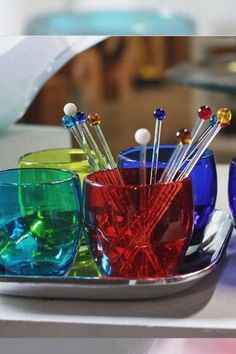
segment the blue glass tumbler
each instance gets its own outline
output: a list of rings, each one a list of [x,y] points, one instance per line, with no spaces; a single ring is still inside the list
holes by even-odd
[[[229,204],[231,212],[232,217],[234,222],[234,225],[236,225],[236,157],[234,157],[231,162],[229,171],[228,186],[228,192]]]
[[[198,249],[203,237],[204,230],[215,208],[217,193],[217,176],[215,160],[213,152],[211,150],[207,149],[194,168],[191,174],[193,189],[194,211],[194,229],[191,240],[190,249],[188,250],[188,254],[195,252]],[[120,152],[118,159],[118,164],[120,168],[130,168],[139,167],[140,163],[140,147],[134,147]],[[175,148],[175,145],[162,145],[160,148],[158,168],[165,168],[168,161]],[[150,168],[151,167],[151,163],[153,147],[148,145],[147,150],[147,162],[146,166]]]
[[[30,276],[62,276],[66,275],[70,268],[78,251],[82,225],[81,194],[79,179],[75,174],[69,171],[54,169],[17,169],[13,170],[0,171],[0,264],[1,272],[7,275]]]

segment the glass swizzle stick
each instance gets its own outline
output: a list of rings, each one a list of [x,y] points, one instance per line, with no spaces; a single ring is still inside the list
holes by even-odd
[[[91,150],[86,140],[82,130],[76,123],[76,118],[77,120],[80,115],[80,119],[84,119],[84,114],[77,113],[77,107],[74,103],[69,103],[64,106],[64,111],[65,115],[62,119],[62,124],[65,128],[69,129],[72,134],[82,150],[85,154],[88,161],[91,169],[93,172],[98,171],[100,169],[96,161],[95,160]]]
[[[102,147],[107,160],[112,170],[113,169],[117,168],[117,165],[113,157],[107,142],[103,133],[100,126],[101,120],[100,116],[96,113],[91,113],[90,115],[89,113],[88,119],[90,126],[94,128],[96,134]]]
[[[142,129],[138,129],[135,134],[135,140],[139,145],[140,143],[140,183],[141,185],[145,185],[147,184],[146,171],[146,149],[147,145],[151,138],[151,134],[150,133],[147,129],[141,128]]]
[[[194,142],[201,128],[204,123],[204,121],[206,121],[210,119],[212,115],[212,111],[210,107],[208,106],[201,106],[198,110],[198,118],[194,126],[191,131],[192,141],[193,142]]]
[[[177,171],[180,169],[184,162],[187,155],[193,144],[196,140],[199,132],[204,122],[210,119],[212,115],[212,111],[209,106],[201,106],[198,111],[198,118],[192,130],[191,131],[191,141],[186,145],[184,147],[181,151],[180,157],[178,163],[172,171],[172,175],[168,175],[166,182],[172,182],[174,179]]]
[[[159,153],[160,143],[161,133],[162,123],[165,118],[166,118],[166,114],[164,110],[162,108],[158,108],[154,111],[153,115],[155,120],[155,128],[154,137],[153,148],[151,165],[150,180],[150,184],[158,182],[157,181],[157,173],[158,165]]]
[[[73,118],[77,111],[77,106],[73,103],[67,103],[64,107],[64,114],[65,114],[61,121],[63,127],[64,127],[70,130],[70,131],[80,146],[82,145],[82,140],[83,140],[81,135],[80,132],[78,132],[75,126]]]
[[[123,178],[122,177],[118,169],[117,170],[117,165],[114,159],[108,144],[107,142],[100,126],[101,120],[99,114],[92,112],[94,113],[89,114],[88,119],[89,125],[94,129],[100,143],[103,150],[104,155],[110,168],[110,169],[114,170],[113,173],[117,183],[124,184]]]
[[[86,115],[82,112],[77,112],[74,117],[74,120],[78,130],[82,132],[80,133],[83,135],[86,142],[90,149],[92,156],[93,154],[95,159],[96,157],[97,163],[98,165],[100,170],[104,170],[108,167],[107,166],[106,162],[101,152],[86,124],[86,123],[88,119]]]
[[[177,145],[167,164],[165,169],[162,174],[160,181],[160,183],[165,183],[169,181],[175,174],[176,169],[179,164],[179,162],[182,158],[182,151],[188,147],[188,146],[191,142],[191,136],[190,132],[186,129],[182,129],[176,133],[177,141]]]
[[[217,112],[216,116],[217,116],[218,121],[217,122],[208,133],[202,141],[198,148],[198,149],[192,158],[181,173],[177,178],[176,180],[179,181],[189,176],[189,175],[195,166],[199,159],[212,141],[222,128],[224,128],[228,127],[231,123],[232,118],[232,114],[230,110],[227,108],[220,108]]]
[[[212,115],[212,117],[210,119],[208,127],[206,128],[196,141],[191,147],[189,152],[188,153],[186,157],[186,159],[189,159],[194,153],[198,148],[201,143],[205,138],[217,122],[218,120],[216,115]]]
[[[147,129],[141,128],[136,131],[135,136],[135,140],[140,146],[140,185],[144,187],[147,185],[146,164],[146,150],[147,145],[151,138],[151,134],[150,133]],[[146,206],[146,189],[141,187],[140,192],[140,204],[141,210],[145,210]],[[145,226],[145,216],[144,216],[141,223],[143,228],[143,232],[144,232]]]

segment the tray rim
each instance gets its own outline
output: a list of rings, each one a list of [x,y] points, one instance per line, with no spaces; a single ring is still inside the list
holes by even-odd
[[[220,209],[216,209],[213,215],[217,212],[221,212],[230,223],[228,229],[218,255],[214,261],[206,267],[193,272],[184,274],[178,274],[174,276],[166,278],[150,278],[140,279],[136,278],[102,277],[75,277],[71,276],[59,277],[46,277],[24,276],[0,276],[0,285],[4,283],[13,284],[28,284],[32,286],[41,285],[53,286],[54,285],[71,286],[75,285],[75,286],[95,288],[99,287],[108,288],[112,286],[127,287],[127,285],[139,287],[147,286],[152,287],[168,285],[169,286],[181,283],[185,283],[197,281],[213,271],[222,260],[222,256],[226,249],[234,227],[232,220],[229,213]]]

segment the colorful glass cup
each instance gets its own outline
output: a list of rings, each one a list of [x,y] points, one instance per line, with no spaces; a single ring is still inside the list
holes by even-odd
[[[231,212],[232,217],[234,221],[235,226],[236,224],[236,157],[234,158],[233,158],[230,165],[228,183],[228,192],[229,204]]]
[[[213,152],[211,150],[207,149],[194,168],[191,174],[193,189],[194,211],[194,229],[191,241],[191,246],[188,251],[188,254],[195,252],[198,249],[203,237],[204,230],[215,208],[217,193],[217,176],[215,160]],[[118,164],[120,168],[132,168],[139,167],[140,162],[140,147],[134,147],[121,152],[118,157]],[[165,168],[166,164],[174,150],[175,146],[173,145],[160,145],[159,161],[158,168]],[[151,167],[152,154],[153,148],[152,146],[147,146],[147,167]]]
[[[72,171],[80,176],[81,183],[83,183],[84,179],[87,175],[91,173],[90,167],[88,162],[84,153],[81,149],[73,149],[67,148],[65,149],[53,149],[38,151],[26,154],[19,159],[18,166],[20,168],[53,168],[64,169]],[[90,254],[87,245],[86,236],[83,231],[83,234],[81,240],[81,244],[78,255],[71,269],[70,276],[97,276],[100,274],[93,259]]]
[[[177,274],[183,262],[192,232],[193,222],[193,209],[192,186],[190,177],[182,181],[159,185],[140,185],[140,169],[120,169],[121,176],[126,184],[110,184],[113,177],[114,170],[108,170],[91,174],[85,180],[84,187],[85,221],[91,252],[102,274],[106,276],[129,278],[155,278],[172,276]],[[150,175],[150,169],[147,169],[146,173]]]
[[[1,270],[7,275],[54,276],[62,276],[66,275],[72,264],[79,247],[79,242],[81,234],[82,222],[81,195],[79,180],[75,174],[69,171],[53,169],[16,169],[12,170],[0,171],[0,260]]]

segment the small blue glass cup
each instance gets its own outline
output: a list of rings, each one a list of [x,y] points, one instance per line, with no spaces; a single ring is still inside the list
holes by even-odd
[[[234,157],[231,162],[229,171],[228,186],[228,192],[229,204],[231,212],[232,217],[234,222],[234,225],[236,225],[236,157]]]
[[[17,169],[0,171],[0,265],[1,273],[6,275],[27,276],[62,276],[66,275],[70,268],[78,251],[82,225],[81,194],[80,182],[77,176],[73,173],[69,171],[56,169],[33,169]]]
[[[191,174],[193,189],[194,211],[194,229],[191,240],[190,246],[188,250],[188,254],[191,254],[197,251],[203,238],[205,228],[215,208],[217,193],[217,175],[214,154],[210,149],[207,149],[194,168]],[[118,157],[118,166],[121,168],[136,168],[140,166],[140,147],[134,147],[121,151]],[[175,148],[175,145],[161,145],[160,147],[158,168],[164,169],[169,159]],[[151,164],[153,148],[152,146],[147,146],[147,161],[146,166],[150,168]]]

